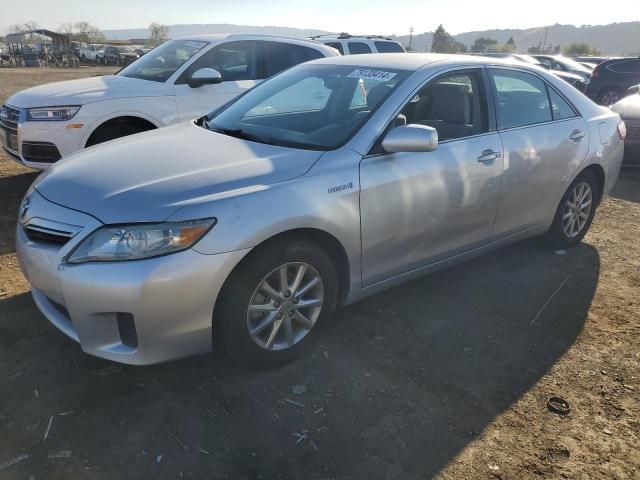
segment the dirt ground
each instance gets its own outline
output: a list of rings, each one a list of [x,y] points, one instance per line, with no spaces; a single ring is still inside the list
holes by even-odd
[[[18,203],[36,174],[0,155],[0,479],[274,479],[539,479],[640,479],[640,170],[624,170],[613,195],[604,202],[584,243],[560,256],[533,239],[379,295],[340,311],[312,354],[290,365],[270,371],[243,371],[218,353],[150,367],[125,367],[88,356],[44,319],[35,306],[14,254],[14,230]],[[100,73],[103,68],[72,70],[0,69],[0,102],[18,89],[44,82]],[[545,403],[550,395],[563,396],[572,406],[566,417],[550,412]]]

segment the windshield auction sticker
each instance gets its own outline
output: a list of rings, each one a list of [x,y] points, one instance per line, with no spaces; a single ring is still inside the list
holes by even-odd
[[[388,81],[394,78],[397,74],[395,73],[376,70],[362,69],[356,69],[346,77],[350,78],[365,79],[381,81]]]

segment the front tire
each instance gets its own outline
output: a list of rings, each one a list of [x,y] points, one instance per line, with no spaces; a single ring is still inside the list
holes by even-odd
[[[558,207],[551,227],[547,234],[547,238],[552,246],[557,249],[564,249],[569,248],[577,244],[583,239],[590,227],[594,217],[600,193],[597,179],[591,171],[584,171],[574,180],[565,193]]]
[[[317,334],[334,313],[338,296],[338,284],[336,268],[331,258],[322,247],[308,240],[286,238],[269,242],[250,254],[229,277],[219,297],[214,316],[214,341],[221,341],[229,355],[241,364],[260,367],[270,367],[295,359],[308,350]]]

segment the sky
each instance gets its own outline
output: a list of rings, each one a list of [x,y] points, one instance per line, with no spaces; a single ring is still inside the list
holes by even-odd
[[[166,24],[227,23],[246,25],[281,26],[365,34],[407,34],[412,26],[417,33],[434,30],[441,22],[450,33],[499,28],[524,28],[542,26],[558,23],[578,25],[591,24],[595,25],[627,21],[640,20],[639,0],[617,0],[614,8],[594,8],[581,0],[539,0],[527,2],[528,8],[521,7],[516,0],[507,1],[489,0],[331,0],[313,1],[273,0],[109,0],[103,1],[71,0],[32,0],[22,3],[11,0],[0,0],[0,32],[6,33],[10,25],[34,20],[43,28],[56,29],[64,22],[87,21],[102,29],[145,28],[153,21]]]

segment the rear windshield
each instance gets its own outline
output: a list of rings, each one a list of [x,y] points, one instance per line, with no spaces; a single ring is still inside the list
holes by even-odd
[[[374,43],[379,53],[396,53],[405,51],[403,47],[399,43],[390,41],[376,41]]]

